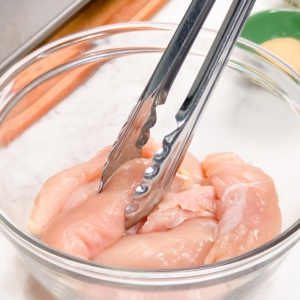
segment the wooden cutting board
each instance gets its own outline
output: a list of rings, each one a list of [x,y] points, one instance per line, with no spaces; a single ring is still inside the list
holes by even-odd
[[[56,31],[48,38],[42,43],[44,44],[70,34],[104,25],[125,22],[135,22],[148,20],[158,12],[169,0],[95,0],[86,6],[70,20]]]
[[[4,120],[0,127],[0,148],[6,146],[21,134],[67,96],[71,93],[88,78],[94,72],[94,66],[92,66],[61,75],[38,87],[33,91],[24,97],[21,102],[17,104]],[[94,0],[70,20],[45,40],[43,41],[42,45],[60,38],[80,31],[89,29],[108,24],[127,22],[132,22],[148,20],[165,4],[170,0]],[[42,72],[43,67],[41,64],[39,71]],[[25,76],[27,81],[31,79],[27,76]],[[69,52],[65,55],[73,55]],[[22,82],[22,78],[18,78],[19,81]]]

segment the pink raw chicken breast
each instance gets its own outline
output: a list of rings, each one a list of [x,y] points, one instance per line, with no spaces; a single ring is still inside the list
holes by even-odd
[[[121,166],[108,183],[104,191],[97,193],[98,182],[102,168],[107,156],[109,147],[100,152],[92,160],[61,172],[49,179],[41,190],[36,200],[29,225],[30,230],[34,233],[41,234],[44,242],[57,249],[76,256],[108,264],[130,267],[145,268],[173,268],[194,266],[218,261],[234,257],[256,248],[279,234],[281,226],[281,218],[276,191],[272,179],[260,170],[244,162],[236,154],[224,153],[209,155],[201,164],[188,152],[171,185],[169,191],[148,217],[126,232],[124,228],[124,210],[131,200],[136,187],[141,181],[144,171],[152,161],[148,159],[135,159]],[[160,146],[151,139],[143,148],[143,158],[151,158]]]
[[[90,259],[100,252],[119,240],[125,232],[124,225],[125,220],[124,213],[126,207],[130,202],[132,196],[135,189],[141,180],[145,170],[150,164],[150,160],[140,159],[136,159],[125,164],[118,169],[107,185],[106,189],[102,192],[91,197],[79,205],[56,216],[46,229],[42,236],[42,241],[51,246],[64,252],[86,259]]]
[[[107,147],[100,151],[97,156],[86,162],[69,168],[58,173],[47,180],[36,198],[28,226],[31,233],[38,235],[42,234],[45,228],[53,218],[59,214],[68,198],[76,189],[82,185],[86,184],[97,178],[98,178],[106,159],[110,147]]]
[[[125,207],[129,204],[136,186],[140,183],[145,170],[150,163],[150,160],[140,159],[135,159],[120,167],[111,179],[103,192],[99,194],[95,193],[95,180],[81,185],[77,184],[77,189],[69,189],[68,195],[64,194],[65,198],[60,197],[59,207],[60,211],[57,215],[53,216],[51,221],[47,223],[42,232],[42,240],[49,245],[64,252],[83,258],[90,259],[104,249],[116,242],[124,233],[124,213]],[[77,182],[77,173],[67,172],[67,170],[62,172],[67,180],[72,181],[72,175]],[[61,186],[64,182],[58,182],[53,179],[61,180],[60,172],[57,178],[53,177],[51,182],[55,191],[55,185]],[[180,190],[186,188],[186,184],[181,179],[175,184]],[[38,200],[45,194],[45,186],[39,194]],[[198,173],[201,174],[199,161],[196,161],[199,169]],[[49,193],[49,180],[46,186]],[[103,150],[103,156],[108,153]],[[191,156],[190,160],[197,160]],[[45,213],[40,210],[39,213]],[[43,199],[50,199],[45,197]]]
[[[184,222],[175,228],[164,232],[153,232],[145,234],[128,235],[123,237],[116,243],[96,256],[93,260],[106,264],[138,268],[181,268],[202,265],[207,254],[213,245],[214,237],[214,232],[216,225],[216,221],[209,218],[195,218]]]
[[[56,174],[47,180],[40,191],[34,203],[34,207],[31,214],[28,226],[31,233],[38,235],[41,235],[52,219],[62,211],[66,211],[85,201],[87,198],[96,193],[99,186],[100,175],[111,146],[107,146],[99,152],[95,157],[88,161],[75,166],[71,167]],[[143,157],[150,158],[159,147],[151,138],[143,149]]]
[[[63,205],[61,212],[67,211],[79,205],[93,195],[94,195],[98,192],[99,186],[99,178],[97,177],[96,179],[88,183],[84,184],[80,186],[75,190],[71,193]]]
[[[88,161],[75,166],[71,167],[56,174],[47,180],[40,191],[34,203],[34,207],[31,213],[30,220],[28,225],[30,232],[36,235],[41,235],[52,219],[62,211],[66,211],[74,207],[83,202],[90,196],[97,193],[98,183],[102,169],[111,146],[109,146],[98,152],[97,156]],[[196,158],[189,154],[187,154],[180,168],[185,175],[177,175],[170,188],[171,190],[178,191],[191,188],[195,182],[201,180],[198,178],[203,178],[203,174]],[[150,158],[159,149],[160,145],[150,138],[148,142],[143,148],[142,158]],[[192,169],[192,172],[184,171],[189,168]]]
[[[164,231],[177,226],[187,219],[199,217],[208,217],[215,218],[216,198],[215,188],[211,186],[203,186],[195,185],[194,188],[176,193],[167,193],[158,206],[147,218],[147,220],[139,232],[144,233],[156,231]]]
[[[215,187],[218,197],[222,200],[217,202],[217,216],[219,220],[216,232],[216,240],[204,263],[211,263],[235,257],[251,250],[267,242],[279,234],[281,229],[281,215],[278,203],[278,198],[273,181],[270,177],[257,168],[242,161],[237,155],[222,153],[208,156],[203,162],[202,166],[207,177],[205,184],[213,185]]]

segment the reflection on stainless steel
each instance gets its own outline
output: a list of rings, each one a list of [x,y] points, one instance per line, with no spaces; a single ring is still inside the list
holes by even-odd
[[[145,173],[141,184],[136,189],[132,202],[127,208],[125,212],[126,221],[124,227],[129,228],[148,215],[159,202],[167,191],[183,159],[192,139],[201,115],[207,103],[217,81],[228,59],[230,53],[256,0],[235,0],[232,4],[205,60],[187,96],[180,109],[176,114],[177,128],[163,139],[163,147],[157,151],[153,158],[152,166],[147,169]]]
[[[150,135],[149,130],[153,127],[156,122],[156,106],[165,103],[167,96],[180,68],[201,28],[210,10],[215,2],[215,0],[193,0],[181,22],[178,27],[147,85],[139,99],[136,105],[133,109],[127,121],[121,130],[118,137],[109,154],[108,159],[102,173],[101,178],[99,192],[103,189],[107,181],[119,166],[132,159],[141,157],[142,148],[148,140]]]

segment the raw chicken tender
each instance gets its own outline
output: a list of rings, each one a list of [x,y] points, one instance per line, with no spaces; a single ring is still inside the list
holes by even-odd
[[[64,252],[83,258],[90,259],[100,252],[119,240],[125,232],[124,225],[125,220],[124,213],[125,208],[129,203],[135,189],[141,180],[145,169],[149,166],[150,161],[143,159],[136,159],[125,164],[118,169],[107,185],[106,189],[102,192],[94,195],[79,205],[71,209],[61,213],[53,219],[42,235],[42,241],[55,248]]]
[[[140,230],[140,233],[145,233],[155,231],[163,231],[177,226],[187,219],[199,217],[215,217],[216,203],[216,195],[214,187],[210,186],[200,186],[196,185],[194,188],[177,193],[167,193],[153,212],[148,215],[147,220]]]
[[[126,232],[124,228],[125,221],[124,210],[131,201],[135,189],[140,183],[145,170],[151,163],[151,158],[160,146],[151,139],[142,149],[142,158],[131,160],[120,167],[113,175],[102,192],[97,193],[101,171],[110,148],[105,148],[89,161],[61,172],[49,179],[44,185],[36,199],[29,224],[29,228],[32,233],[41,235],[42,241],[59,250],[75,256],[107,264],[129,267],[144,268],[180,268],[212,263],[235,257],[251,250],[265,243],[280,233],[281,227],[281,216],[275,187],[271,178],[258,168],[246,163],[234,153],[220,153],[207,156],[201,164],[193,155],[187,153],[167,193],[156,208],[144,219]]]
[[[53,218],[59,214],[68,198],[78,187],[91,181],[99,177],[109,151],[111,147],[107,147],[99,152],[97,156],[90,160],[81,164],[69,168],[58,173],[46,181],[40,192],[35,200],[29,223],[29,230],[34,234],[38,235],[42,234],[45,228]]]
[[[202,165],[207,178],[204,184],[210,184],[214,186],[220,201],[217,201],[217,216],[219,220],[216,232],[216,240],[204,263],[211,263],[235,257],[251,250],[267,242],[279,234],[281,229],[281,215],[278,203],[278,199],[273,180],[261,170],[253,166],[242,161],[239,157],[232,154],[222,154],[209,155],[203,162]]]
[[[99,178],[95,180],[92,176],[87,177],[85,174],[91,174],[98,166],[98,162],[97,158],[101,157],[100,171],[108,154],[107,149],[98,153],[97,157],[88,162],[64,171],[54,176],[49,180],[45,184],[38,196],[35,205],[32,216],[36,216],[35,212],[38,211],[37,217],[41,219],[45,216],[49,219],[41,231],[43,241],[49,245],[64,252],[83,258],[90,259],[100,252],[114,243],[123,236],[125,232],[124,225],[125,220],[124,213],[125,207],[129,204],[135,189],[140,182],[145,170],[150,164],[150,159],[137,159],[130,161],[119,168],[108,183],[104,191],[98,194],[96,189]],[[159,146],[150,140],[150,145],[147,145],[147,152],[142,155],[146,156],[151,155]],[[176,187],[179,191],[187,189],[186,180],[178,179],[175,178]],[[198,174],[202,174],[199,162],[190,154],[188,163],[184,162],[187,168],[196,161],[198,166]],[[45,210],[46,204],[51,205],[51,201],[57,197],[59,199],[53,202],[57,212],[53,214],[53,209],[49,212]],[[191,187],[194,183],[192,174],[187,180]],[[80,172],[76,171],[81,168],[83,169],[83,176],[79,176]],[[52,183],[53,193],[51,196],[50,187]],[[76,187],[69,184],[76,181]],[[89,162],[94,162],[94,166]],[[50,212],[52,216],[50,220]],[[39,205],[41,202],[43,206]]]
[[[181,268],[202,265],[206,256],[213,244],[214,238],[214,232],[216,225],[216,221],[209,218],[196,218],[186,221],[171,230],[163,232],[153,232],[145,234],[128,235],[119,240],[119,241],[99,254],[94,260],[102,263],[127,267],[146,268]]]

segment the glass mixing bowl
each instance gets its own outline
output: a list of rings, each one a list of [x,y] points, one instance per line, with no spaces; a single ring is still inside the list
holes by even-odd
[[[22,260],[34,277],[44,285],[56,299],[247,299],[278,266],[288,251],[300,239],[300,192],[298,180],[300,176],[300,122],[298,116],[300,112],[300,78],[299,74],[269,53],[253,43],[240,39],[204,114],[190,148],[191,152],[200,159],[210,152],[232,151],[261,168],[273,178],[278,192],[283,218],[283,231],[278,237],[258,248],[241,256],[215,264],[183,269],[165,270],[132,269],[103,265],[73,257],[55,250],[42,243],[28,232],[27,225],[34,199],[45,180],[53,174],[67,167],[88,159],[104,146],[113,142],[153,71],[176,26],[164,24],[139,23],[107,26],[69,36],[37,50],[12,67],[0,80],[0,163],[0,226],[3,233],[16,248]],[[157,141],[175,128],[175,114],[186,95],[215,36],[215,32],[202,30],[174,84],[166,104],[158,108],[158,121],[151,133]]]

